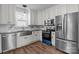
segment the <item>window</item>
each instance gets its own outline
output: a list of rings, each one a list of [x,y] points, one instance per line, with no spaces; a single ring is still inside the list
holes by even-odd
[[[29,17],[27,16],[30,16],[28,12],[28,10],[20,8],[18,8],[16,12],[16,26],[20,26],[20,27],[24,26],[28,26],[29,21]]]

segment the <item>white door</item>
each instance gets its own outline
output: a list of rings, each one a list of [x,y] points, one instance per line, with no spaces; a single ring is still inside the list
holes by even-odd
[[[24,46],[24,41],[23,37],[17,37],[17,48],[20,47]]]
[[[12,4],[11,4],[7,6],[10,7],[8,9],[9,13],[8,11],[8,16],[9,20],[8,18],[9,24],[15,24],[15,17],[16,5]]]
[[[0,8],[1,12],[0,15],[1,13],[0,17],[1,15],[0,24],[8,24],[8,4],[4,5],[6,4],[0,6],[2,7]]]
[[[42,41],[42,31],[38,31],[38,40]]]

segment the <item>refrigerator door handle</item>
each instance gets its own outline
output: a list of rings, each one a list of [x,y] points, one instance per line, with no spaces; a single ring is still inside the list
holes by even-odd
[[[64,31],[65,33],[64,29],[65,31],[65,20],[66,18],[64,14],[62,24],[62,33],[65,34]]]
[[[62,34],[64,34],[64,18],[63,16],[62,23]]]
[[[63,24],[62,27],[62,31],[64,38],[66,38],[67,26],[67,24],[66,15],[63,16],[63,22],[62,20]]]

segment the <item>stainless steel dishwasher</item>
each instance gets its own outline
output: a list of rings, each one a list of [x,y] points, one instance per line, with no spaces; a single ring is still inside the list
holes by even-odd
[[[16,49],[16,44],[17,46],[16,41],[17,41],[16,38],[16,34],[14,33],[10,33],[8,34],[3,34],[1,35],[2,39],[2,52],[5,52],[11,50]]]

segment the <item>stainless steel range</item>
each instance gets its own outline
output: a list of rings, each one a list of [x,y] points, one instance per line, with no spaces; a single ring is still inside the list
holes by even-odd
[[[77,45],[78,41],[77,43],[78,37],[78,12],[73,12],[75,13],[71,13],[63,15],[57,16],[55,17],[56,21],[56,48],[67,53],[78,53],[77,49],[78,43]]]

